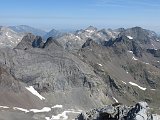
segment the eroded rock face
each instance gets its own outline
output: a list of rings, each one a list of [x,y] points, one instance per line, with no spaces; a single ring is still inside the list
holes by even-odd
[[[159,120],[160,118],[160,116],[158,115],[154,115],[149,112],[150,107],[149,109],[147,102],[146,104],[146,102],[140,102],[138,103],[134,106],[126,106],[118,103],[106,106],[102,108],[96,109],[94,109],[90,111],[85,113],[81,113],[78,117],[77,120]]]
[[[154,50],[156,49],[147,49],[147,52],[151,53],[151,54],[155,56],[153,57],[160,57],[160,49],[156,50],[158,49]]]

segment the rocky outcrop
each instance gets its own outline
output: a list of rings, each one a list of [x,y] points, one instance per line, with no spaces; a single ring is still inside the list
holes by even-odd
[[[49,51],[50,50],[54,50],[54,49],[58,50],[62,50],[63,48],[61,44],[55,39],[53,37],[49,37],[45,43],[43,47],[45,49]]]
[[[96,42],[91,39],[87,39],[86,41],[82,46],[82,48],[89,47],[89,46],[92,47],[97,44],[96,43]]]
[[[147,52],[151,53],[154,57],[160,57],[160,49],[157,50],[153,49],[147,49]]]
[[[78,117],[77,120],[159,120],[160,118],[160,116],[158,115],[152,114],[149,112],[149,108],[147,103],[145,102],[140,102],[138,103],[134,106],[128,106],[117,103],[103,107],[104,108],[94,109],[90,111],[85,113],[81,113]]]
[[[1,93],[3,91],[8,91],[13,92],[11,91],[18,92],[20,91],[22,86],[20,85],[22,85],[20,81],[21,80],[18,80],[11,75],[7,69],[8,69],[8,68],[0,66],[0,89]]]
[[[127,50],[132,51],[133,51],[133,54],[137,57],[142,57],[142,52],[143,52],[142,48],[135,39],[129,39],[127,36],[123,35],[115,39],[111,39],[108,41],[106,41],[104,45],[107,47],[111,47],[114,48],[115,53],[117,54],[121,54],[127,51]]]

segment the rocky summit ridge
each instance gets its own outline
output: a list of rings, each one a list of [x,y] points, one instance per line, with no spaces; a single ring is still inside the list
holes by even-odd
[[[94,109],[90,111],[85,113],[81,113],[77,118],[77,120],[159,120],[160,118],[160,116],[156,114],[152,114],[148,105],[146,102],[140,102],[138,103],[134,106],[129,106],[123,105],[119,103],[117,103],[103,107],[104,108]]]

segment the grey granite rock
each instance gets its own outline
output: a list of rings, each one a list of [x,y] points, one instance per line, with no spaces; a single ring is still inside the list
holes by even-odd
[[[158,120],[160,117],[159,115],[154,115],[150,113],[149,112],[149,108],[147,103],[145,102],[140,102],[138,103],[134,106],[127,106],[120,104],[116,103],[116,104],[106,106],[102,108],[96,109],[94,109],[90,111],[85,113],[81,113],[78,117],[77,120]]]

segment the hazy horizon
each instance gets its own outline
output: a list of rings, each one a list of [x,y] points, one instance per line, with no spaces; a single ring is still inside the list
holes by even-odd
[[[49,31],[53,28],[58,29],[64,29],[62,30],[69,29],[71,30],[85,28],[91,25],[100,28],[110,28],[114,29],[123,27],[124,28],[128,28],[138,26],[158,32],[160,32],[160,14],[156,14],[160,12],[160,1],[156,0],[155,1],[145,0],[133,0],[135,1],[127,0],[83,0],[79,1],[71,0],[45,0],[47,1],[42,0],[38,1],[38,0],[1,0],[0,8],[1,12],[1,18],[0,25],[8,26],[23,25],[27,25]]]

